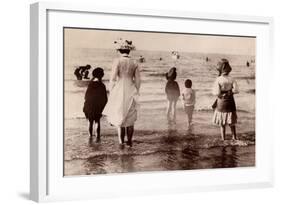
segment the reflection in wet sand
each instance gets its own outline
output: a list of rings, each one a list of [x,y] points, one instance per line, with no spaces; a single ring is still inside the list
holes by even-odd
[[[144,140],[138,139],[133,148],[127,148],[123,150],[118,150],[118,146],[113,143],[112,141],[108,142],[105,140],[101,143],[97,143],[89,141],[87,146],[90,152],[95,154],[89,157],[82,159],[78,159],[66,161],[66,166],[68,171],[65,175],[73,175],[79,173],[79,175],[104,174],[109,173],[124,173],[129,172],[152,171],[179,170],[204,169],[219,168],[246,167],[255,165],[255,145],[241,146],[216,146],[208,148],[200,148],[200,146],[196,146],[196,144],[200,143],[201,137],[193,133],[192,130],[188,130],[184,135],[177,130],[177,124],[168,124],[166,132],[165,132],[154,141]],[[115,152],[111,151],[108,149],[115,150]],[[227,142],[231,144],[233,142]]]

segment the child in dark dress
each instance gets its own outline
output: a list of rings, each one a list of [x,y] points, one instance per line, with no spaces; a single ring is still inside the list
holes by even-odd
[[[94,69],[92,73],[93,77],[88,86],[87,90],[85,94],[85,100],[83,110],[87,119],[89,120],[89,130],[90,140],[92,140],[93,136],[93,127],[96,134],[96,142],[100,142],[100,119],[102,116],[102,112],[107,102],[107,95],[106,88],[102,81],[102,77],[104,76],[104,72],[103,69],[98,67]]]
[[[168,102],[167,107],[167,117],[168,121],[173,120],[171,121],[176,122],[176,106],[180,95],[180,91],[178,83],[175,80],[177,76],[176,68],[174,67],[172,67],[166,75],[167,83],[166,82],[165,93],[166,93]],[[172,119],[171,116],[171,111],[172,113]]]

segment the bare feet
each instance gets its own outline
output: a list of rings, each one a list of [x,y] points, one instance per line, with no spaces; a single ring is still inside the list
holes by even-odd
[[[238,138],[236,136],[232,136],[232,140],[238,140]]]
[[[128,141],[126,142],[127,146],[132,147],[132,141]]]

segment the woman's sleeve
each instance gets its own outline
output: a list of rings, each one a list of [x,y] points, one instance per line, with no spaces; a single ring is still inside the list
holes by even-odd
[[[136,88],[138,91],[139,92],[141,82],[140,73],[138,65],[137,64],[134,75],[134,80]]]
[[[233,80],[233,85],[232,92],[235,94],[239,93],[239,90],[238,85],[236,81],[237,80]]]
[[[218,96],[219,96],[221,91],[220,92],[220,88],[219,84],[218,79],[216,79],[213,85],[212,92],[213,95]]]
[[[114,60],[112,67],[112,69],[110,79],[109,88],[110,92],[112,90],[114,86],[116,81],[117,81],[118,73],[118,60]]]

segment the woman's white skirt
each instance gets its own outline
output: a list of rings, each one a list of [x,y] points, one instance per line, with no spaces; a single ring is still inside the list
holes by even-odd
[[[115,85],[110,93],[107,105],[106,105],[102,115],[106,115],[108,122],[113,125],[119,127],[124,127],[133,126],[137,118],[138,103],[137,96],[137,91],[135,86],[132,82],[128,82],[128,80],[120,80]]]

